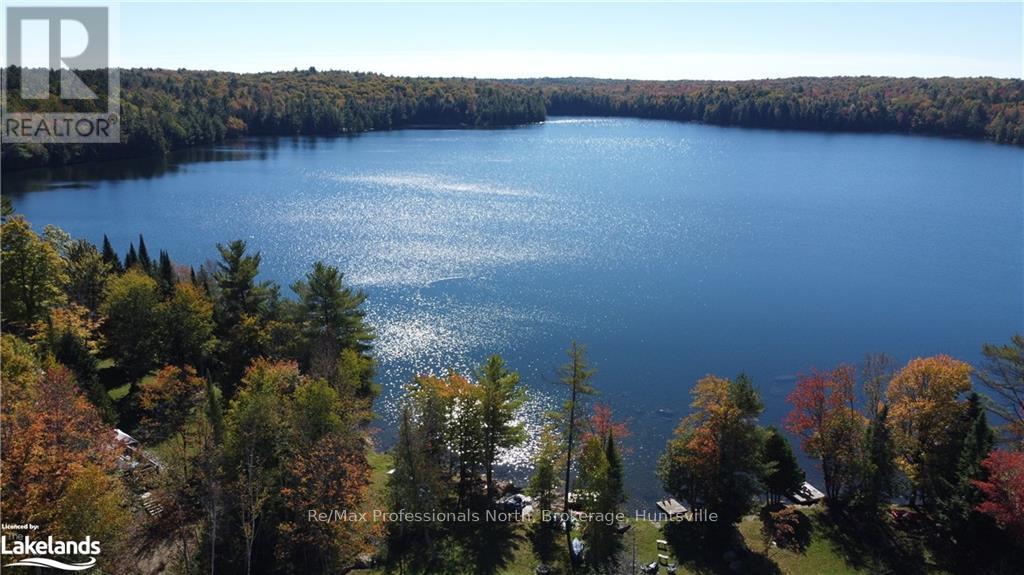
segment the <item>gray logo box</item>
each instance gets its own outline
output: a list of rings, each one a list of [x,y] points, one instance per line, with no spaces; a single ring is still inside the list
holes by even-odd
[[[7,59],[4,70],[4,105],[0,128],[4,143],[74,144],[93,143],[118,143],[120,139],[119,71],[111,62],[112,28],[109,6],[48,6],[10,6],[6,8],[5,44]],[[53,106],[48,103],[46,112],[27,111],[35,101],[55,99],[58,103],[57,108],[67,107],[68,111],[53,111]],[[71,37],[77,31],[79,40],[84,34],[85,46],[63,46],[66,30]],[[105,93],[99,93],[84,80],[86,76],[106,87]],[[17,74],[17,87],[13,91],[11,74]]]

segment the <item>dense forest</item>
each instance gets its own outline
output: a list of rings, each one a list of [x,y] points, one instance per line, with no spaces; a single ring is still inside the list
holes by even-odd
[[[548,113],[552,115],[585,115],[641,117],[748,127],[826,131],[888,132],[988,139],[999,143],[1024,144],[1024,81],[987,78],[945,78],[810,77],[730,82],[710,81],[646,82],[581,79],[551,79],[519,81],[514,84],[543,89]]]
[[[629,116],[737,126],[828,131],[888,132],[973,138],[1024,145],[1024,80],[983,78],[887,78],[865,77],[801,78],[731,82],[693,81],[662,82],[582,79],[488,80],[457,78],[403,78],[376,74],[310,70],[252,74],[183,70],[137,69],[121,70],[121,144],[109,145],[3,145],[2,156],[5,170],[152,154],[249,135],[334,135],[420,126],[499,127],[542,121],[549,115]],[[26,101],[18,98],[19,69],[5,69],[9,111],[67,109],[57,100]]]
[[[61,145],[3,145],[4,169],[146,155],[248,135],[335,135],[418,126],[485,127],[513,125],[541,121],[546,117],[540,90],[482,80],[456,79],[402,78],[366,73],[320,72],[312,68],[306,71],[248,74],[177,70],[134,69],[121,71],[121,144],[105,146]],[[28,101],[18,99],[18,69],[7,69],[9,105],[12,110],[62,109],[56,100]]]

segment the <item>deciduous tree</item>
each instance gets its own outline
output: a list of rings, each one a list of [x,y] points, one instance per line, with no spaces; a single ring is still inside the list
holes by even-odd
[[[56,249],[48,242],[39,237],[32,229],[30,224],[19,216],[11,218],[0,226],[0,254],[0,290],[3,294],[0,304],[0,308],[5,326],[23,333],[31,325],[44,317],[51,307],[61,302],[63,298],[61,287],[66,281],[64,263]]]
[[[953,448],[962,429],[959,425],[967,407],[962,395],[971,389],[970,365],[944,355],[930,357],[914,359],[894,376],[887,391],[889,410],[888,419],[896,451],[898,464],[911,483],[911,501],[921,495],[927,502],[935,494],[931,480],[934,470],[941,467],[959,452]]]
[[[206,388],[204,380],[198,376],[191,366],[180,367],[168,365],[140,383],[139,402],[142,412],[142,425],[146,432],[147,438],[156,443],[163,441],[179,433],[187,421],[191,419],[195,410],[202,405]],[[185,443],[187,435],[181,434],[181,441]]]
[[[97,313],[102,300],[104,291],[108,276],[113,272],[110,267],[92,244],[84,240],[76,240],[69,244],[65,258],[66,279],[65,288],[68,297],[71,301],[83,306],[93,314]]]
[[[984,501],[978,505],[978,510],[992,517],[1004,528],[1011,532],[1020,543],[1024,544],[1024,453],[1001,450],[995,450],[990,453],[982,464],[989,478],[975,483],[984,495]]]
[[[692,391],[693,401],[691,405],[693,412],[680,423],[660,460],[659,474],[666,491],[696,507],[702,506],[718,514],[721,524],[728,526],[736,522],[749,510],[753,497],[762,489],[758,479],[764,474],[760,433],[749,412],[744,409],[750,405],[736,402],[742,395],[733,382],[709,374],[697,382]]]
[[[214,334],[213,305],[199,289],[189,283],[180,283],[175,285],[170,299],[160,304],[159,311],[161,354],[164,362],[181,367],[188,365],[201,369],[205,366],[216,345]]]
[[[813,371],[809,374],[800,376],[794,389],[787,398],[793,408],[787,416],[785,423],[787,429],[801,438],[801,446],[805,453],[821,462],[827,497],[834,503],[838,503],[849,494],[850,489],[855,486],[863,459],[865,420],[855,409],[855,381],[853,368],[845,364],[829,372]]]
[[[100,310],[104,320],[105,347],[108,355],[116,360],[119,367],[130,380],[137,380],[155,367],[159,352],[159,317],[158,313],[159,295],[156,282],[147,275],[137,270],[129,270],[123,275],[111,278],[107,285]]]

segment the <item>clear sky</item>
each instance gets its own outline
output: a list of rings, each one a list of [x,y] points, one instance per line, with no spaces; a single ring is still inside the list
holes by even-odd
[[[990,4],[916,3],[907,4],[867,3],[619,3],[360,3],[186,2],[160,3],[128,0],[120,8],[120,56],[121,66],[208,69],[248,72],[302,68],[359,70],[404,75],[499,77],[578,76],[648,79],[739,79],[812,75],[979,76],[1024,77],[1024,5],[1021,1]]]

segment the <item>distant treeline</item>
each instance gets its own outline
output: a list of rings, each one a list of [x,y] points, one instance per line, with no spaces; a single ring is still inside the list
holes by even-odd
[[[514,125],[540,121],[546,117],[541,90],[483,80],[400,78],[368,73],[319,72],[312,68],[305,71],[250,74],[181,70],[139,69],[121,70],[121,145],[3,145],[4,170],[147,155],[249,135],[335,135],[418,126],[485,127]],[[18,70],[7,69],[10,110],[53,110],[61,104],[54,98],[40,102],[19,99]],[[60,83],[55,78],[50,84],[54,91]]]
[[[367,73],[310,70],[252,74],[184,70],[134,69],[121,71],[122,144],[116,145],[3,145],[5,170],[146,155],[248,135],[334,135],[419,126],[498,127],[541,121],[549,115],[591,115],[654,118],[738,126],[829,131],[889,132],[963,137],[1024,145],[1024,81],[987,78],[908,79],[863,77],[809,78],[732,82],[688,81],[669,82],[578,79],[495,80],[406,78]],[[8,110],[65,110],[60,100],[19,100],[19,69],[7,68]]]
[[[961,137],[1024,145],[1024,80],[985,78],[949,78],[809,77],[729,82],[711,81],[645,82],[583,79],[549,79],[517,81],[516,85],[543,89],[548,114],[642,117],[735,126],[823,131],[885,132]]]

